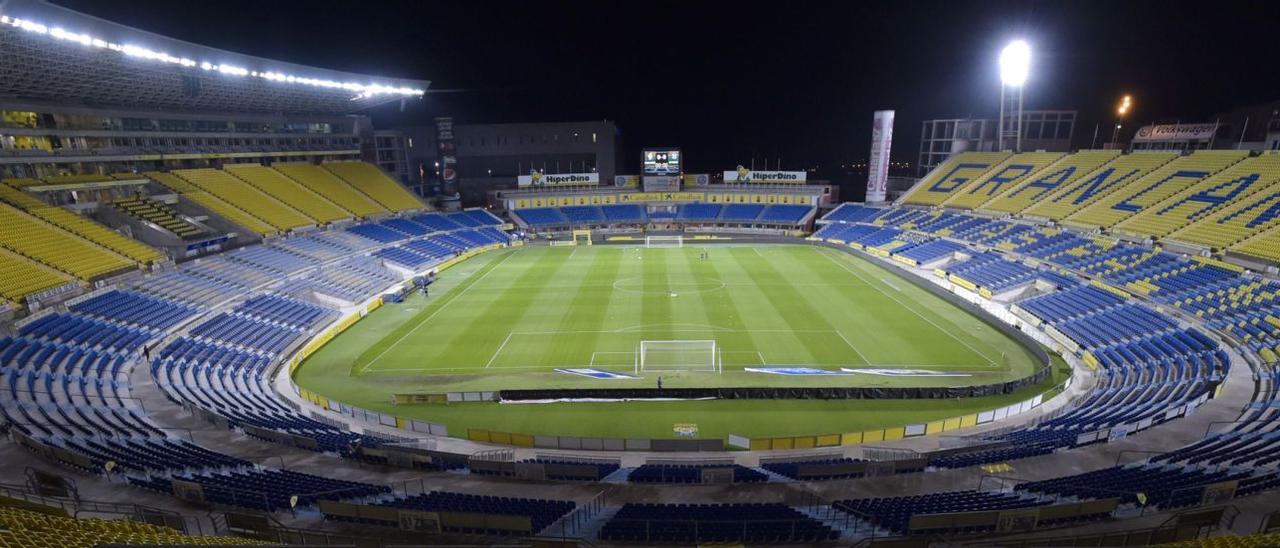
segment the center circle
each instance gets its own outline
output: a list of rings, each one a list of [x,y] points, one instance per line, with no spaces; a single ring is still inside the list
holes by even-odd
[[[676,296],[680,294],[696,294],[714,291],[725,288],[725,283],[717,278],[693,277],[685,281],[679,280],[658,284],[651,281],[647,282],[643,277],[633,277],[617,280],[612,285],[617,290],[630,293]]]

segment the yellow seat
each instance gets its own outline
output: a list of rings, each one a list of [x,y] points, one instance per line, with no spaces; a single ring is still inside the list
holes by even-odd
[[[377,167],[368,162],[325,162],[322,166],[374,200],[388,210],[399,212],[423,209],[425,205],[406,188],[393,180]]]
[[[169,173],[157,172],[146,172],[147,177],[181,194],[186,198],[216,214],[250,231],[263,236],[273,235],[279,232],[276,228],[246,211],[240,209],[216,196],[203,191],[183,179]]]
[[[1011,154],[1007,152],[962,152],[954,155],[935,168],[910,190],[903,200],[904,203],[922,205],[936,205],[940,204],[973,183],[977,179],[1008,158]]]
[[[353,214],[341,208],[323,196],[312,191],[273,169],[257,164],[232,164],[224,166],[225,171],[246,182],[261,191],[300,211],[317,222],[323,224],[352,218]]]
[[[16,302],[23,302],[27,296],[37,293],[69,284],[73,282],[72,278],[19,255],[0,249],[0,297],[6,300]]]
[[[1193,223],[1245,201],[1256,194],[1273,188],[1280,179],[1280,155],[1273,154],[1245,159],[1150,207],[1145,208],[1138,214],[1116,225],[1115,230],[1129,234],[1153,238],[1163,238]]]
[[[317,165],[306,163],[276,163],[272,168],[314,192],[325,197],[358,217],[367,217],[389,213],[388,209],[331,172]]]
[[[1018,213],[1057,191],[1071,185],[1097,170],[1101,166],[1116,159],[1121,153],[1117,150],[1083,150],[1074,154],[1070,154],[1047,166],[1032,176],[1024,177],[1010,185],[1005,185],[1005,191],[980,206],[981,211],[997,213]]]
[[[1048,152],[1031,152],[1012,155],[964,188],[953,193],[951,197],[941,204],[947,207],[965,209],[975,209],[995,197],[1001,194],[1010,187],[1035,178],[1044,168],[1064,157],[1064,153]]]
[[[1248,151],[1222,150],[1196,151],[1191,155],[1179,157],[1142,177],[1130,180],[1115,190],[1088,206],[1066,217],[1063,223],[1071,226],[1089,228],[1109,228],[1142,212],[1150,210],[1164,200],[1194,186],[1205,178],[1247,157]]]
[[[298,228],[315,225],[316,221],[308,217],[289,205],[257,189],[240,179],[222,170],[205,168],[201,169],[176,170],[171,173],[177,176],[203,191],[219,198],[229,204],[250,214],[280,231],[286,231]]]
[[[1021,215],[1054,220],[1061,220],[1109,195],[1128,183],[1144,176],[1175,158],[1174,153],[1134,153],[1121,156],[1090,173],[1070,183],[1062,185],[1052,193],[1022,211]]]
[[[0,205],[0,246],[9,250],[86,281],[90,281],[103,276],[136,267],[137,263],[124,256],[95,244],[61,228],[7,205]]]

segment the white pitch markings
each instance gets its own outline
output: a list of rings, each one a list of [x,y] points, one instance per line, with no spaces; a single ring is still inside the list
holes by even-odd
[[[834,263],[848,271],[868,285],[873,287],[879,292],[897,303],[903,308],[913,313],[933,326],[937,329],[976,353],[986,359],[993,366],[999,367],[999,364],[989,356],[956,336],[916,310],[908,306],[899,299],[877,287],[869,282],[859,273],[845,264],[833,258],[829,252],[823,251],[821,253]]]
[[[842,332],[838,330],[834,330],[847,345],[866,363],[870,364],[871,362],[865,355],[861,353],[857,347],[850,342]]]
[[[489,368],[497,358],[498,356],[505,347],[515,333],[516,332],[509,332],[508,336],[504,340],[498,348],[493,354],[489,360],[484,367]]]
[[[496,270],[508,259],[521,250],[516,250],[503,257],[497,264],[478,279],[455,296],[451,300],[440,307],[418,323],[414,328],[407,332],[381,352],[360,370],[366,372],[375,363],[404,340],[415,332],[436,315],[447,308],[471,289],[477,285],[490,274]]]

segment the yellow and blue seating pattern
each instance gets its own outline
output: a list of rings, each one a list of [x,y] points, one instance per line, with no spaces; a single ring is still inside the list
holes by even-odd
[[[216,169],[202,168],[204,169],[176,170],[172,173],[204,191],[217,197],[265,222],[280,231],[287,231],[292,229],[315,225],[315,221],[288,205],[224,171]]]
[[[941,204],[946,207],[965,209],[975,209],[992,198],[999,195],[1012,186],[1017,185],[1038,175],[1042,169],[1064,157],[1064,153],[1038,152],[1016,154],[1008,158],[973,182],[954,192],[951,197]]]
[[[1253,185],[1258,189],[1247,196],[1238,197],[1199,221],[1169,235],[1170,240],[1201,245],[1217,249],[1224,249],[1253,237],[1268,233],[1277,225],[1280,206],[1280,173],[1277,173],[1280,157],[1272,153],[1250,160],[1257,166],[1258,182]]]
[[[936,168],[904,198],[904,203],[918,205],[938,205],[998,164],[1010,156],[1009,152],[963,152],[955,155]]]
[[[16,302],[22,302],[27,296],[47,290],[66,285],[73,281],[70,277],[22,257],[0,248],[0,299]]]
[[[425,205],[407,189],[393,180],[375,166],[366,162],[344,161],[340,162],[324,162],[323,167],[339,177],[389,210],[399,212],[423,209]]]
[[[1175,158],[1175,153],[1134,153],[1119,157],[1089,174],[1070,183],[1065,183],[1050,195],[1022,211],[1022,215],[1058,221],[1092,204],[1127,183],[1140,178]]]
[[[1044,198],[1092,173],[1103,165],[1116,159],[1121,153],[1117,150],[1083,150],[1074,154],[1069,154],[1033,175],[1023,178],[1011,185],[1007,185],[1003,192],[981,205],[979,209],[983,211],[1009,213],[1019,213]]]
[[[12,506],[0,506],[0,548],[89,548],[102,545],[158,545],[181,546],[218,545],[264,545],[270,543],[237,537],[189,536],[167,527],[136,522],[125,519],[108,520],[93,518],[82,519],[69,517],[64,511],[52,508],[20,508]]]
[[[358,217],[367,217],[390,213],[387,209],[364,193],[356,189],[329,171],[317,165],[306,163],[275,163],[272,168],[314,192],[325,197]]]
[[[945,236],[962,232],[991,246],[1009,249],[1056,237],[1058,228],[1038,230],[982,222],[980,218],[959,218],[957,210],[973,210],[980,213],[1017,216],[1032,222],[1055,221],[1068,228],[1107,232],[1113,236],[1191,245],[1280,263],[1280,152],[1251,153],[1245,150],[1200,150],[1188,153],[1143,151],[1124,154],[1114,151],[1087,150],[1064,156],[1048,153],[961,153],[934,169],[901,199],[899,204],[940,206],[932,209],[895,208],[874,217],[873,225],[893,226]],[[1083,258],[1108,251],[1077,246],[1052,252]],[[1120,258],[1110,257],[1095,267],[1105,272]],[[1122,258],[1131,262],[1143,257]]]
[[[1256,193],[1271,189],[1280,179],[1280,154],[1268,154],[1245,159],[1153,206],[1144,208],[1141,212],[1117,224],[1116,231],[1132,235],[1161,238],[1239,201],[1245,200]]]
[[[317,222],[322,224],[352,218],[351,214],[324,197],[306,188],[275,170],[258,164],[229,164],[224,166],[224,170],[261,191],[298,210]]]
[[[1194,185],[1209,176],[1247,157],[1248,151],[1212,150],[1202,151],[1180,157],[1140,178],[1130,180],[1094,203],[1067,217],[1064,222],[1070,226],[1108,228],[1153,206],[1161,201]]]

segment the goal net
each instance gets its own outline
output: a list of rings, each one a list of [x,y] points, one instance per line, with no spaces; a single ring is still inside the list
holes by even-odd
[[[656,235],[652,236],[646,236],[646,247],[652,248],[659,247],[683,247],[683,239],[682,235],[675,235],[667,236]]]
[[[720,351],[714,340],[654,340],[652,341],[641,341],[637,352],[636,371],[690,371],[717,372],[721,371]]]

